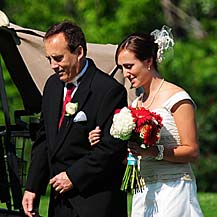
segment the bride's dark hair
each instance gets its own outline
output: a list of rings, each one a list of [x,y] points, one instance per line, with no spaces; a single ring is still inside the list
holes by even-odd
[[[118,46],[117,51],[116,49],[115,59],[117,66],[118,64],[118,57],[120,52],[124,49],[128,50],[134,53],[136,58],[137,58],[142,61],[151,58],[153,58],[153,64],[156,69],[157,69],[157,58],[158,44],[155,43],[154,40],[155,42],[154,36],[153,36],[149,34],[133,33],[123,40]]]

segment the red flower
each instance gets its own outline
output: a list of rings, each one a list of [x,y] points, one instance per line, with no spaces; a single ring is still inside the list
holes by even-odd
[[[150,146],[154,144],[159,140],[159,136],[160,130],[162,126],[162,120],[161,116],[142,107],[140,108],[136,108],[128,107],[131,111],[132,117],[133,117],[136,124],[136,127],[134,131],[134,139],[136,136],[138,141],[139,140],[145,144],[146,146]]]
[[[158,141],[159,137],[159,129],[156,124],[152,125],[150,125],[146,124],[141,130],[140,135],[140,137],[142,133],[143,137],[144,144],[147,144],[145,145],[150,146],[154,144]]]
[[[114,113],[115,114],[119,113],[121,109],[116,109]]]

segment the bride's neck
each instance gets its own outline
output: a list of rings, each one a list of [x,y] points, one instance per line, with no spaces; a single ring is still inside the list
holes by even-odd
[[[159,76],[159,77],[152,78],[152,80],[148,83],[143,86],[144,94],[146,97],[147,98],[153,94],[158,88],[160,83],[161,83],[162,79],[163,78]]]
[[[150,107],[151,107],[159,93],[162,86],[163,86],[164,80],[165,79],[159,78],[156,79],[152,82],[151,83],[149,88],[148,89],[148,93],[146,92],[144,92],[142,99],[142,106],[148,109]]]

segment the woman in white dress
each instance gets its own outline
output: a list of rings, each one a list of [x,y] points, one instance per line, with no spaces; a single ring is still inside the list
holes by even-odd
[[[197,191],[195,178],[191,167],[190,162],[197,160],[199,153],[195,115],[195,104],[187,92],[180,87],[163,79],[159,73],[157,67],[157,62],[161,62],[164,49],[174,45],[171,36],[170,30],[165,27],[160,30],[162,31],[157,30],[150,34],[133,34],[129,36],[120,43],[116,52],[116,64],[122,68],[125,77],[129,79],[133,88],[143,87],[144,93],[133,102],[132,106],[144,107],[161,115],[163,119],[163,126],[160,133],[160,141],[158,145],[145,149],[141,148],[135,144],[130,144],[130,152],[134,155],[141,156],[140,165],[141,174],[145,182],[145,186],[143,190],[134,194],[132,205],[132,213],[131,217],[202,217],[203,215],[197,197]],[[96,130],[90,132],[89,137],[91,144],[94,145],[100,140],[100,130],[97,126]]]

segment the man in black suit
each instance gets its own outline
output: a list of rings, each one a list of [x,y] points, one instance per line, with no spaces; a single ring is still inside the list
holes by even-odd
[[[45,191],[48,181],[51,186],[51,192],[49,210],[49,217],[127,217],[127,205],[126,194],[120,190],[120,187],[125,167],[122,162],[126,155],[127,149],[126,144],[122,141],[113,138],[109,133],[112,120],[115,109],[123,107],[127,105],[127,94],[125,88],[112,78],[97,68],[91,59],[86,58],[86,54],[87,50],[85,37],[80,27],[70,22],[66,21],[61,23],[53,25],[45,34],[44,41],[46,56],[50,63],[51,67],[55,72],[47,81],[44,89],[42,101],[41,126],[37,139],[33,145],[32,151],[32,155],[26,187],[22,202],[25,214],[29,216],[34,216],[34,205],[37,200]],[[97,126],[101,126],[102,136],[100,143],[96,146],[91,146],[88,140],[88,133]],[[60,122],[64,99],[67,91],[66,90],[70,83],[74,86],[72,93],[70,94],[72,98],[70,106],[73,108],[67,109],[61,124]]]

